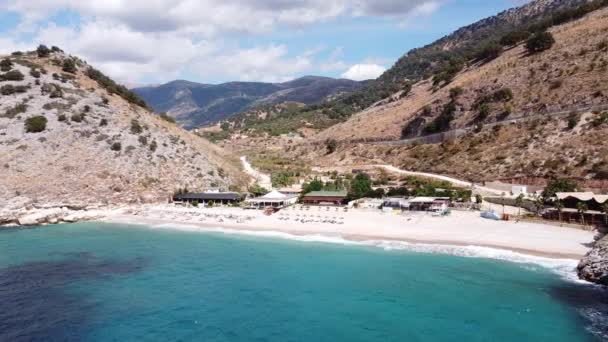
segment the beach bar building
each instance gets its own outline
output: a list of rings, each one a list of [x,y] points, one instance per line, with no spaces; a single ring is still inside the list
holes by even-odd
[[[559,210],[553,208],[546,210],[543,216],[547,219],[554,220],[560,220],[564,222],[579,222],[591,225],[606,225],[607,219],[604,207],[608,202],[608,195],[597,195],[592,192],[557,192],[556,199],[561,201],[563,205],[563,209]],[[578,207],[578,203],[584,203],[586,207],[583,213]]]
[[[298,199],[298,195],[284,194],[280,192],[275,190],[263,196],[245,200],[249,205],[256,208],[269,208],[267,207],[276,208],[283,208],[297,203]]]
[[[179,194],[174,196],[173,200],[177,202],[184,202],[191,203],[196,202],[204,206],[211,203],[220,205],[229,205],[234,204],[239,202],[241,198],[239,194],[235,192],[204,192],[200,193],[193,193]]]
[[[302,203],[309,205],[319,205],[340,206],[344,204],[346,200],[347,196],[347,191],[313,191],[308,193],[303,196]]]

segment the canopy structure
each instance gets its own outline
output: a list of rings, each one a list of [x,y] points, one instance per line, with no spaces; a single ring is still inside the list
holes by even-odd
[[[274,190],[263,196],[247,200],[248,203],[254,206],[259,208],[268,207],[272,207],[279,208],[291,205],[296,203],[298,199],[298,195],[292,195],[284,194],[278,191]]]
[[[585,202],[593,200],[597,202],[598,204],[602,204],[608,201],[608,195],[596,195],[592,192],[557,192],[556,197],[560,200],[564,200],[570,198]]]

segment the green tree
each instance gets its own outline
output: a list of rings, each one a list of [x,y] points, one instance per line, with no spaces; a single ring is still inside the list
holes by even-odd
[[[588,207],[586,203],[581,201],[577,203],[577,211],[580,217],[581,221],[582,224],[585,225],[585,220],[584,216],[588,209]]]
[[[268,193],[268,190],[262,187],[260,184],[256,183],[251,186],[248,189],[250,193],[257,197],[262,196]]]
[[[46,128],[47,121],[46,117],[42,116],[34,116],[25,120],[25,126],[26,132],[31,133],[36,133],[44,131]]]
[[[558,219],[561,224],[562,218],[562,212],[564,208],[564,205],[562,201],[561,200],[557,200],[554,205],[554,206],[558,212]]]
[[[572,192],[576,191],[577,184],[573,181],[568,179],[552,179],[545,188],[542,193],[542,197],[546,200],[548,200],[556,196],[556,192]]]
[[[502,52],[502,46],[495,42],[490,42],[483,46],[475,55],[475,59],[482,61],[490,61],[499,57]]]
[[[544,51],[550,49],[554,45],[555,41],[554,36],[549,32],[545,31],[541,32],[535,34],[528,39],[526,43],[526,48],[529,53],[532,54]]]
[[[351,182],[350,186],[350,190],[348,195],[351,200],[362,198],[366,196],[372,192],[372,182],[368,174],[362,173],[358,173]]]
[[[527,39],[530,35],[531,34],[527,31],[512,31],[503,36],[499,41],[500,45],[507,47],[508,46],[512,46],[517,44]]]
[[[274,173],[272,174],[271,179],[272,185],[275,187],[284,187],[293,184],[293,179],[290,172],[284,171],[279,171],[281,172]]]
[[[323,182],[316,178],[309,182],[302,185],[302,194],[305,194],[309,193],[313,191],[319,191],[323,190],[324,186]]]

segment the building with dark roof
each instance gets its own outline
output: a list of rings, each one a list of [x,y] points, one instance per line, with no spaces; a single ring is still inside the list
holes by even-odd
[[[205,192],[201,193],[193,193],[179,194],[174,196],[173,200],[178,201],[191,203],[196,201],[197,202],[204,205],[209,203],[226,205],[227,204],[234,204],[240,202],[241,198],[240,194],[233,192]]]
[[[308,193],[303,196],[302,201],[304,204],[313,205],[333,205],[337,206],[342,205],[345,203],[347,196],[347,191],[313,191]]]

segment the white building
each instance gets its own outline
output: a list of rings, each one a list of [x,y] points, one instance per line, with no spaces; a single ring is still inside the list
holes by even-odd
[[[267,208],[265,207],[281,208],[286,207],[297,203],[299,195],[287,195],[275,190],[263,196],[251,199],[245,201],[252,206],[258,208]]]
[[[524,195],[524,196],[528,194],[528,191],[527,186],[523,185],[512,185],[511,189],[511,193],[515,196]]]

